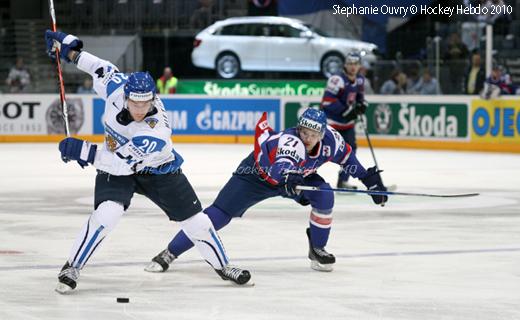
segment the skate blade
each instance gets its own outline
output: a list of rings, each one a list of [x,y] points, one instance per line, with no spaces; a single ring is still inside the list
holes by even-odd
[[[60,282],[58,282],[57,287],[56,285],[55,291],[61,294],[66,294],[74,290],[69,286]]]
[[[234,283],[232,284],[238,287],[253,287],[255,286],[255,282],[251,279],[249,281],[243,284],[239,284],[234,282],[235,281],[231,281],[231,283]]]
[[[144,272],[145,271],[153,273],[160,273],[165,272],[165,271],[161,265],[153,261],[150,264],[144,268]]]
[[[230,279],[225,278],[221,278],[223,279],[221,280],[228,281],[233,285],[239,287],[251,287],[255,286],[255,281],[254,283],[252,276],[246,283],[242,284],[237,283],[234,281]]]
[[[316,271],[325,272],[329,272],[333,271],[333,265],[331,264],[320,264],[319,262],[315,261],[311,261],[311,268]]]

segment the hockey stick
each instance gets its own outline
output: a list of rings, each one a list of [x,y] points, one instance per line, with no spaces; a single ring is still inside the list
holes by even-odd
[[[373,158],[375,166],[377,171],[380,171],[375,155],[375,153],[372,146],[368,131],[367,123],[365,121],[363,116],[358,117],[360,118],[362,123],[367,142]],[[394,190],[398,187],[394,184],[386,187],[389,190]]]
[[[62,75],[62,71],[61,66],[59,49],[55,48],[56,52],[56,56],[57,70],[59,80],[60,90],[60,98],[62,110],[62,114],[65,125],[65,133],[67,137],[70,137],[70,133],[68,117],[68,109],[65,97],[65,92],[64,83]],[[57,32],[55,12],[53,0],[49,0],[49,9],[52,21],[52,32]]]
[[[363,117],[364,116],[360,116],[361,122],[362,122],[364,131],[367,141],[369,147],[375,164],[376,170],[379,171],[379,168],[371,142],[368,131],[366,123]]]
[[[403,192],[381,191],[359,190],[355,189],[337,188],[322,188],[310,186],[300,186],[302,185],[296,187],[297,190],[307,191],[330,192],[340,192],[357,193],[373,195],[381,195],[416,196],[425,197],[448,198],[454,198],[469,197],[478,196],[479,193],[453,194],[435,194],[417,193]]]

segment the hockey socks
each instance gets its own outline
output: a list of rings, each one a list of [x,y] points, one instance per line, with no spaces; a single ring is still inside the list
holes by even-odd
[[[168,249],[170,253],[177,257],[193,247],[193,244],[183,231],[180,231],[172,240],[168,245]],[[231,221],[231,217],[219,209],[213,206],[210,206],[203,211],[208,216],[216,230],[219,230],[225,226]]]

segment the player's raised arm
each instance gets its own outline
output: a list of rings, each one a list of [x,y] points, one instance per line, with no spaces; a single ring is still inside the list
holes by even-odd
[[[83,42],[75,36],[61,32],[54,32],[47,29],[45,36],[47,47],[47,51],[50,57],[56,59],[56,48],[59,48],[60,58],[66,62],[76,64],[78,68],[92,76],[93,80],[93,87],[98,95],[105,99],[114,91],[113,89],[123,82],[121,78],[126,76],[120,73],[115,65],[94,55],[82,50],[83,46]]]

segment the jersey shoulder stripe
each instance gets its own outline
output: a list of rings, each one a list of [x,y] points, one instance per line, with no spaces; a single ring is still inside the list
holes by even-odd
[[[125,74],[121,73],[114,73],[111,78],[107,85],[106,89],[107,91],[107,97],[108,97],[114,93],[114,91],[115,91],[126,83],[128,78]]]

